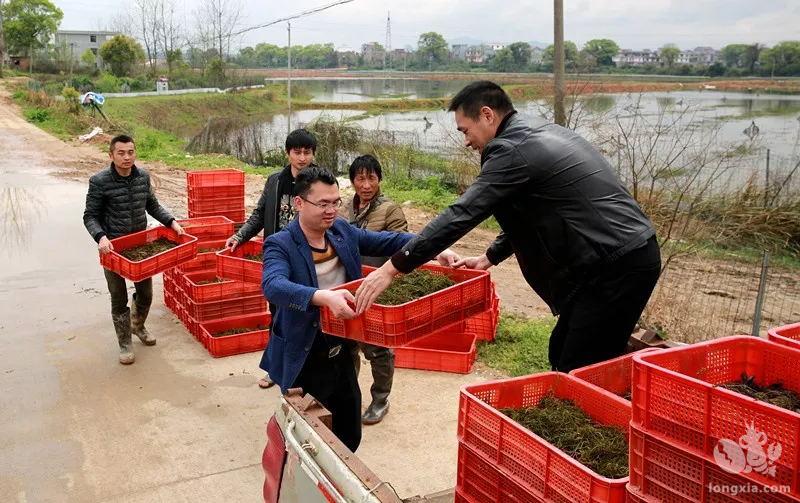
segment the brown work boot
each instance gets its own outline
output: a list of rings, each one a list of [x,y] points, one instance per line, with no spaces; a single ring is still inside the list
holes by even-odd
[[[136,303],[135,294],[134,295],[134,302],[132,302],[131,313],[131,332],[138,337],[143,344],[148,346],[152,346],[156,344],[156,338],[149,333],[145,327],[144,324],[149,312],[150,307],[141,307]]]
[[[128,365],[135,362],[135,356],[132,349],[130,310],[126,308],[126,312],[115,315],[111,315],[118,340],[120,350],[119,357],[120,364]]]

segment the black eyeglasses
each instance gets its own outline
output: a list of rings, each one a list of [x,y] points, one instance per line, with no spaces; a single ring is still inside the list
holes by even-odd
[[[333,209],[337,209],[341,207],[343,203],[342,198],[335,200],[337,201],[330,202],[316,203],[309,200],[305,198],[301,197],[301,199],[316,207],[320,208],[324,210]]]

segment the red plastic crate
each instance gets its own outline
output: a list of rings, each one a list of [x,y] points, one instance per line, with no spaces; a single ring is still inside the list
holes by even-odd
[[[178,306],[177,305],[174,296],[169,292],[165,288],[164,293],[164,301],[165,307],[175,314]]]
[[[189,200],[188,204],[188,208],[190,212],[204,213],[209,212],[228,211],[244,209],[244,199],[241,197],[226,197],[224,198],[214,198],[195,200]]]
[[[491,287],[492,295],[491,308],[483,313],[467,318],[466,323],[466,331],[471,332],[476,334],[477,340],[482,341],[494,341],[499,320],[499,298],[496,293],[493,281]]]
[[[209,211],[205,212],[199,211],[194,211],[190,208],[188,213],[190,218],[198,218],[214,216],[224,216],[228,218],[233,221],[238,221],[243,220],[245,216],[245,212],[244,207],[240,209],[234,209],[223,211]]]
[[[542,501],[532,492],[505,476],[492,464],[488,462],[464,444],[459,441],[458,452],[457,484],[456,489],[457,496],[455,501],[462,501],[472,503],[503,503],[510,502],[529,503]]]
[[[210,216],[212,217],[193,218],[178,220],[178,222],[188,234],[192,235],[198,238],[198,244],[199,248],[204,242],[222,240],[223,242],[233,234],[233,222],[224,216]]]
[[[408,345],[395,349],[395,367],[402,368],[448,372],[465,374],[470,372],[476,356],[475,334],[461,331],[444,330],[416,340]]]
[[[259,325],[270,326],[270,312],[265,312],[227,318],[200,324],[201,336],[204,340],[204,344],[212,356],[221,357],[263,350],[268,343],[269,329],[255,330],[245,333],[218,337],[214,337],[213,334],[225,331],[234,328],[254,328]]]
[[[664,436],[673,446],[713,462],[715,451],[739,440],[751,426],[758,435],[764,435],[766,445],[780,444],[782,451],[780,457],[774,461],[775,477],[752,472],[740,475],[759,485],[790,485],[794,498],[800,498],[800,414],[740,395],[716,385],[740,380],[743,374],[754,377],[759,385],[780,383],[787,389],[800,393],[800,351],[751,336],[734,336],[686,346],[635,355],[633,362],[633,380],[632,425],[649,434]],[[759,450],[754,448],[749,454],[757,455]]]
[[[487,310],[491,302],[491,282],[487,272],[464,269],[454,269],[447,267],[425,264],[421,268],[437,274],[447,275],[458,284],[404,304],[396,306],[384,306],[375,304],[364,314],[352,320],[342,320],[335,318],[327,308],[320,309],[321,326],[323,331],[328,334],[386,347],[398,347],[406,345],[419,338],[461,322],[471,316]],[[363,280],[359,279],[336,288],[355,291]]]
[[[245,175],[243,171],[231,168],[229,169],[207,170],[187,171],[186,184],[188,189],[193,189],[224,186],[239,185],[243,185],[245,181]]]
[[[671,445],[668,440],[642,431],[632,426],[630,433],[630,474],[629,493],[634,496],[634,501],[649,501],[677,503],[735,502],[786,503],[794,501],[788,494],[756,485],[739,475],[727,472],[714,462],[709,461]],[[747,491],[739,492],[743,486]]]
[[[262,278],[263,262],[245,259],[243,255],[255,254],[260,257],[263,256],[263,241],[259,240],[251,240],[236,247],[234,251],[227,249],[217,253],[217,274],[221,277],[228,278],[239,281],[261,284]]]
[[[222,240],[206,241],[202,241],[198,242],[198,255],[205,253],[211,253],[215,254],[219,251],[224,250],[227,239]]]
[[[772,328],[768,330],[768,339],[773,342],[800,350],[800,323],[795,323],[793,324]]]
[[[631,353],[612,359],[576,369],[570,372],[571,375],[588,383],[610,392],[618,396],[622,397],[631,393],[632,383],[632,362],[633,356],[639,353]],[[639,352],[658,350],[654,348],[646,348]]]
[[[200,281],[212,279],[218,276],[216,270],[186,274],[183,281],[183,289],[188,297],[196,303],[201,303],[226,299],[244,297],[260,294],[260,286],[256,284],[230,280],[218,283],[198,284]]]
[[[236,185],[226,185],[203,187],[196,187],[188,186],[187,189],[188,201],[213,198],[239,197],[243,198],[245,193],[245,188],[244,183]]]
[[[631,409],[629,402],[566,374],[548,372],[535,375],[465,386],[461,391],[458,425],[458,439],[486,461],[496,467],[505,478],[531,492],[538,500],[548,502],[610,502],[621,503],[625,501],[628,478],[610,479],[600,476],[500,412],[499,408],[522,408],[536,405],[544,397],[551,394],[559,398],[571,400],[598,423],[621,428],[627,432]]]
[[[267,303],[265,298],[260,294],[242,297],[199,303],[192,300],[183,292],[183,304],[189,316],[193,318],[198,322],[204,322],[239,315],[257,313],[267,310]]]
[[[134,233],[111,240],[114,251],[100,255],[100,262],[103,267],[116,273],[134,282],[138,282],[163,272],[180,264],[194,259],[197,254],[197,238],[187,234],[179,235],[169,228],[161,226],[154,228]],[[155,241],[161,237],[178,244],[178,246],[137,262],[133,262],[120,255],[118,252]]]
[[[217,266],[217,257],[215,252],[206,252],[208,253],[198,254],[195,259],[182,264],[171,271],[170,276],[177,281],[177,277],[183,274],[187,274],[215,270]]]

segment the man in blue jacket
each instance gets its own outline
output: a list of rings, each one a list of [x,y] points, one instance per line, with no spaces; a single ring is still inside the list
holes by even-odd
[[[313,396],[332,413],[332,432],[352,451],[356,451],[361,439],[361,394],[356,376],[352,354],[354,342],[325,334],[320,331],[319,307],[326,306],[338,318],[349,319],[355,316],[352,306],[354,299],[350,292],[331,288],[361,277],[361,256],[388,256],[398,251],[412,238],[412,234],[361,230],[336,216],[342,202],[336,177],[326,169],[313,166],[305,169],[297,175],[293,202],[298,216],[285,229],[268,237],[264,244],[262,289],[265,295],[276,308],[269,343],[260,365],[280,387],[282,392],[299,387]],[[440,261],[453,262],[454,254],[447,249],[439,257]]]

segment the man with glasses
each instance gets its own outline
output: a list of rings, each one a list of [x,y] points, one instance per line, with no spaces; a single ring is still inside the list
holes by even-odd
[[[345,219],[337,218],[337,210],[342,206],[337,179],[330,171],[317,167],[308,167],[296,177],[293,202],[298,217],[283,230],[268,237],[264,247],[263,292],[275,307],[270,342],[262,357],[261,366],[285,393],[291,388],[300,388],[314,397],[332,413],[332,432],[354,453],[361,441],[361,395],[352,358],[353,342],[322,333],[320,328],[319,307],[326,306],[338,319],[354,318],[353,296],[349,291],[331,289],[361,277],[361,256],[389,256],[398,251],[413,237],[409,233],[373,232],[350,225]],[[447,249],[440,257],[446,262],[453,254]]]
[[[285,147],[289,164],[280,171],[269,176],[266,182],[261,196],[251,215],[237,233],[231,236],[226,242],[226,246],[234,250],[238,245],[251,239],[263,230],[265,238],[282,229],[294,218],[295,214],[292,204],[293,190],[296,178],[303,169],[313,165],[314,157],[317,146],[317,141],[314,135],[305,129],[297,129],[288,134],[285,143]],[[266,375],[257,382],[260,388],[269,388],[275,383]]]

